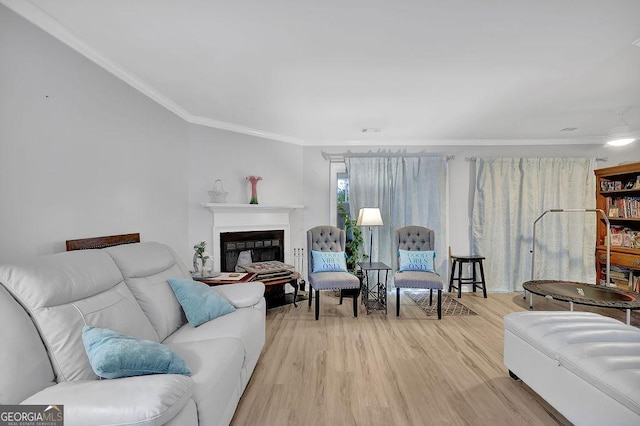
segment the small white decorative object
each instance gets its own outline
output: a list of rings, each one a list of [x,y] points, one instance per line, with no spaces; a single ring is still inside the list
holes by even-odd
[[[228,192],[225,191],[221,180],[217,179],[214,183],[213,190],[208,192],[212,203],[226,203],[226,199]]]

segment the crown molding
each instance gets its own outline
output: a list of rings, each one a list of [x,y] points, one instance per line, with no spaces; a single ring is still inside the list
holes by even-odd
[[[396,147],[407,146],[445,146],[449,147],[454,146],[515,146],[571,145],[602,145],[604,137],[586,137],[547,139],[446,139],[430,139],[408,140],[392,145]],[[373,139],[371,140],[359,140],[337,141],[333,140],[315,141],[306,141],[305,146],[368,146],[383,146],[388,147],[390,141],[382,139],[381,140]]]
[[[207,118],[190,115],[186,120],[190,123],[199,125],[209,127],[250,135],[297,145],[305,145],[304,140],[279,134],[262,131],[246,127]]]
[[[28,0],[0,0],[0,4],[4,5],[33,24],[68,46],[89,59],[104,69],[187,122],[193,124],[225,130],[298,145],[304,145],[304,141],[293,137],[263,131],[203,117],[195,116],[150,85],[122,66],[102,55],[76,36],[66,27]]]

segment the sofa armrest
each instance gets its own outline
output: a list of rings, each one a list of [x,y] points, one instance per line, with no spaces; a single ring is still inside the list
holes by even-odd
[[[237,284],[231,284],[221,285],[212,287],[229,301],[233,305],[237,308],[251,307],[254,306],[260,302],[264,296],[265,290],[265,285],[261,282],[247,282],[249,283]]]
[[[159,374],[115,379],[70,381],[60,383],[45,389],[24,400],[21,404],[56,405],[64,405],[64,413],[65,425],[144,424],[163,424],[171,420],[185,407],[192,397],[194,384],[190,377],[170,374]]]

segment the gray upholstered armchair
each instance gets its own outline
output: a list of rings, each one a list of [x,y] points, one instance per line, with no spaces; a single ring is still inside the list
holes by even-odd
[[[425,227],[417,226],[407,226],[396,230],[394,239],[394,243],[396,256],[396,271],[394,274],[394,279],[396,290],[396,315],[399,316],[400,310],[400,288],[409,288],[430,289],[430,295],[429,303],[432,304],[433,289],[437,289],[437,309],[438,319],[441,319],[442,313],[442,296],[443,282],[440,276],[434,272],[428,272],[417,270],[400,271],[400,254],[399,250],[416,251],[430,251],[434,250],[434,231]]]
[[[331,226],[317,226],[307,231],[308,276],[311,288],[308,299],[310,308],[314,289],[316,294],[315,309],[315,319],[318,320],[319,316],[319,290],[340,290],[342,297],[342,292],[351,289],[350,293],[353,297],[353,308],[354,316],[357,317],[357,302],[360,286],[360,281],[357,277],[350,273],[333,271],[325,272],[314,272],[314,258],[313,251],[322,252],[345,252],[346,240],[345,231],[339,228]]]

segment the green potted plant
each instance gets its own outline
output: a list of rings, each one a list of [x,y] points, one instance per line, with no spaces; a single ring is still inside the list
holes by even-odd
[[[357,264],[361,259],[368,259],[367,255],[361,253],[363,245],[363,239],[362,232],[356,225],[356,220],[351,218],[346,208],[346,204],[344,200],[344,194],[338,193],[338,211],[341,216],[343,222],[346,235],[346,243],[345,252],[347,257],[346,261],[348,270],[357,275]]]
[[[194,273],[202,276],[206,276],[206,263],[210,256],[206,251],[206,242],[202,241],[194,246],[194,250],[193,263]],[[200,262],[202,266],[198,265],[198,259]]]

